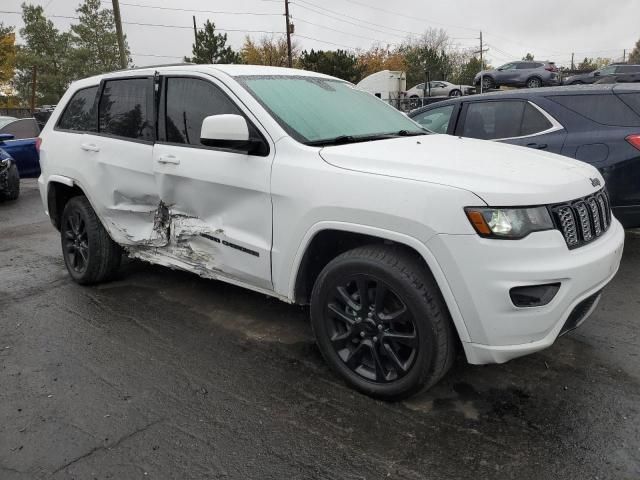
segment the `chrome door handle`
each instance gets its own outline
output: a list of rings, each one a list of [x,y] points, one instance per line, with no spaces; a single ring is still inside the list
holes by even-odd
[[[180,160],[173,155],[162,155],[158,158],[157,162],[161,164],[173,164],[178,165],[180,164]]]
[[[81,146],[82,149],[86,151],[97,152],[101,151],[100,150],[100,148],[94,144],[86,143],[82,143]]]

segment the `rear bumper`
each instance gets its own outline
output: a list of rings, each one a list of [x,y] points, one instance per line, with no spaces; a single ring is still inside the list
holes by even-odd
[[[574,328],[587,318],[597,304],[597,295],[618,271],[624,243],[624,231],[618,221],[614,221],[605,235],[588,245],[569,251],[559,231],[538,232],[518,241],[483,239],[475,235],[440,235],[429,241],[429,246],[438,259],[449,283],[471,341],[463,344],[468,361],[474,364],[499,363],[546,348],[551,345],[564,329]],[[555,297],[546,305],[538,307],[518,308],[511,301],[509,290],[514,287],[553,283],[562,284]],[[585,308],[583,302],[591,298],[592,303]]]

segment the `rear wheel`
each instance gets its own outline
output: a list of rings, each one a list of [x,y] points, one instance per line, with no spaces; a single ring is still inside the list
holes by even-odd
[[[15,200],[19,197],[20,187],[20,179],[18,170],[16,165],[12,163],[9,168],[7,172],[7,178],[6,189],[0,193],[0,198],[3,200]]]
[[[485,76],[482,80],[482,84],[483,90],[489,90],[495,88],[495,83],[493,79],[491,77]]]
[[[311,309],[312,326],[318,346],[329,366],[351,386],[364,393],[378,398],[393,400],[404,398],[422,389],[433,385],[450,369],[455,353],[454,333],[451,320],[434,281],[428,273],[418,266],[417,259],[404,251],[387,246],[369,246],[354,249],[335,258],[323,270],[317,280],[312,294]]]
[[[458,89],[453,89],[449,94],[450,97],[457,97],[462,95],[462,92]]]
[[[111,279],[119,269],[121,258],[121,249],[110,237],[98,218],[86,197],[82,196],[77,196],[70,199],[64,208],[61,220],[61,240],[63,255],[68,272],[75,281],[80,284],[94,284]]]
[[[532,77],[527,80],[526,84],[527,88],[540,88],[542,85],[542,81],[540,78],[536,77]]]

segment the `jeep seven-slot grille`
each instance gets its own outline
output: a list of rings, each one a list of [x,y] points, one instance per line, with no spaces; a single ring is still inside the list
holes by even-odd
[[[584,245],[594,240],[607,231],[611,223],[611,211],[610,202],[606,190],[602,189],[594,194],[567,203],[552,205],[550,208],[557,227],[562,233],[569,248],[573,249]]]

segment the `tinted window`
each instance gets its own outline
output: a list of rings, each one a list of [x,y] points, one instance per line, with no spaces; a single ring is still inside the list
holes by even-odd
[[[95,102],[98,86],[78,90],[73,96],[66,107],[58,124],[58,128],[72,130],[93,132],[97,131],[97,117],[95,109]]]
[[[232,101],[210,82],[192,78],[168,78],[166,84],[166,94],[165,137],[167,142],[195,145],[201,145],[200,140],[201,126],[204,118],[211,115],[226,114],[242,114]]]
[[[437,108],[424,112],[413,117],[412,119],[430,131],[437,133],[447,133],[448,128],[453,111],[456,106],[453,105]]]
[[[539,110],[530,104],[528,102],[525,106],[521,127],[520,136],[531,135],[539,133],[552,128],[552,124]]]
[[[6,125],[0,129],[0,133],[14,135],[14,139],[25,139],[37,137],[40,132],[40,130],[34,118],[26,118],[24,119],[19,119]]]
[[[633,109],[640,116],[640,93],[630,93],[628,94],[622,94],[619,96],[623,102]]]
[[[152,119],[153,111],[150,101],[151,97],[150,92],[151,83],[149,79],[138,78],[136,79],[114,80],[105,82],[104,89],[99,104],[99,128],[100,132],[128,138],[150,141],[154,140]]]
[[[462,136],[466,137],[482,139],[500,139],[520,136],[520,127],[522,122],[525,102],[519,101],[497,101],[495,102],[479,102],[469,104],[463,130]]]
[[[618,66],[616,69],[616,73],[635,73],[640,72],[640,65],[625,65],[623,66]]]
[[[550,99],[579,114],[598,123],[605,125],[624,126],[640,126],[640,118],[621,100],[615,94],[597,94],[593,95],[573,95],[549,97]]]
[[[609,75],[615,73],[616,69],[616,67],[614,66],[608,66],[596,71],[597,72],[598,72],[602,75]]]

